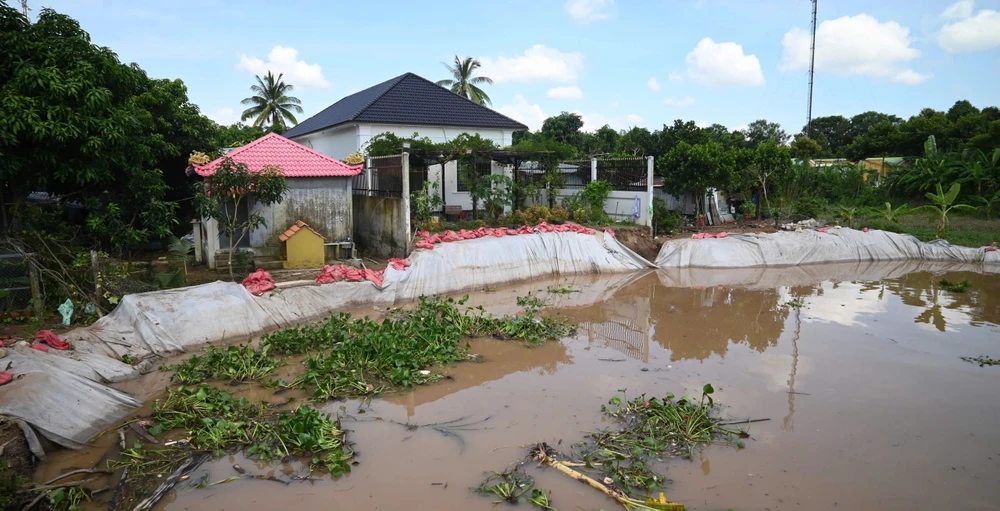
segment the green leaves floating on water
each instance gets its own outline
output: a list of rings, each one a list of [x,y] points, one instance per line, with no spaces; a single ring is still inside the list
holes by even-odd
[[[938,284],[940,288],[950,292],[957,293],[963,293],[969,288],[971,284],[968,280],[964,280],[960,282],[956,283],[951,282],[946,279],[942,279]]]

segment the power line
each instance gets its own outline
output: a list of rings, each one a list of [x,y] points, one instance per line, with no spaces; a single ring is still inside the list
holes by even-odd
[[[810,51],[809,85],[808,92],[807,120],[806,129],[806,136],[811,137],[811,128],[814,80],[815,62],[816,30],[817,31],[817,0],[812,0],[812,20],[811,25],[812,31]]]

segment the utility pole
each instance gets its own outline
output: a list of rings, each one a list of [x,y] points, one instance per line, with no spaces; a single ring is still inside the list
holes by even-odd
[[[812,112],[815,60],[816,33],[817,29],[817,0],[812,0],[812,19],[811,26],[812,30],[810,52],[809,84],[808,93],[806,136],[811,137],[811,128]]]
[[[26,18],[28,18],[29,14],[28,0],[21,0],[21,4],[23,13]]]

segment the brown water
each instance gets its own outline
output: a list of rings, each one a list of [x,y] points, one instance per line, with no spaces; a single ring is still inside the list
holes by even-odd
[[[450,366],[446,381],[365,403],[347,402],[343,424],[356,448],[358,464],[347,477],[281,485],[270,481],[244,480],[198,490],[191,483],[207,471],[212,482],[233,475],[233,462],[259,474],[287,475],[306,472],[301,463],[269,467],[235,456],[205,465],[160,506],[166,510],[267,509],[493,509],[492,501],[467,490],[481,482],[484,472],[502,469],[524,458],[526,446],[543,440],[566,451],[587,432],[605,426],[599,407],[622,388],[630,396],[672,393],[698,396],[703,383],[714,383],[726,418],[771,418],[752,425],[745,449],[709,447],[690,460],[674,460],[662,466],[670,480],[666,495],[692,509],[1000,509],[1000,367],[981,367],[960,360],[959,356],[1000,355],[1000,276],[968,272],[936,273],[870,265],[862,268],[811,267],[807,276],[783,270],[759,274],[711,272],[710,277],[649,272],[645,275],[559,279],[476,294],[469,302],[499,313],[515,311],[514,297],[568,282],[580,292],[549,296],[558,306],[548,312],[567,316],[581,325],[576,337],[534,348],[496,340],[474,340],[471,349],[485,361]],[[563,510],[616,509],[616,503],[560,474],[527,465],[538,486],[552,490],[554,506]],[[45,476],[94,459],[94,453],[57,454],[42,470]],[[457,438],[424,426],[410,431],[399,423],[423,425],[462,418],[471,425]],[[958,295],[936,289],[940,278],[973,283],[968,292]],[[131,390],[159,388],[166,383],[150,375]],[[254,395],[279,402],[286,398],[257,390]],[[335,413],[342,403],[329,403],[324,409]],[[94,451],[105,449],[114,440],[103,440]]]

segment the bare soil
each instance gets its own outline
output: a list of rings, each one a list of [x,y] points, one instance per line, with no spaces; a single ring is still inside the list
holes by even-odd
[[[8,471],[17,474],[30,474],[34,467],[34,457],[31,452],[21,429],[16,423],[6,417],[0,416],[0,459],[7,461]],[[0,473],[0,479],[7,474]]]

